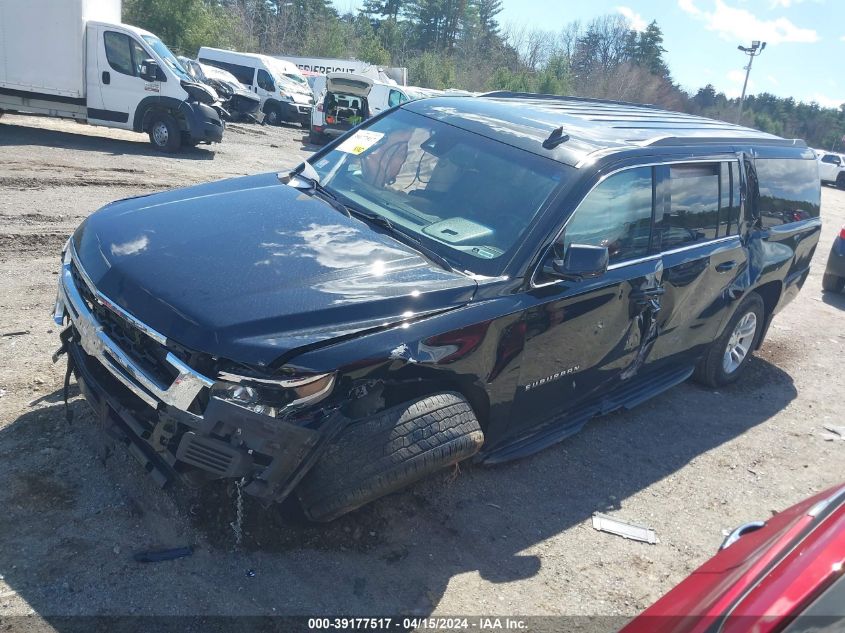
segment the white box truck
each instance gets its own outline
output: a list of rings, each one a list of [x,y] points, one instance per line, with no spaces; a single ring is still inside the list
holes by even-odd
[[[148,133],[151,143],[158,149],[172,152],[184,145],[220,142],[225,127],[214,107],[218,97],[213,90],[196,82],[187,74],[167,47],[152,33],[121,23],[121,0],[0,0],[0,117],[4,111],[70,118],[94,124]]]

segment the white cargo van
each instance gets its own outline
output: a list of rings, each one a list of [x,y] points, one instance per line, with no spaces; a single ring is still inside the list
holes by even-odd
[[[164,151],[176,151],[183,144],[220,142],[224,128],[219,116],[212,106],[218,98],[213,90],[194,82],[159,38],[144,30],[120,23],[121,0],[0,0],[0,111],[17,112],[76,119],[97,125],[147,132],[153,146]]]
[[[277,125],[283,122],[296,122],[305,127],[309,124],[309,119],[314,100],[309,84],[297,67],[289,62],[264,55],[231,51],[206,47],[201,47],[196,58],[202,63],[219,67],[231,73],[244,85],[261,98],[261,111],[265,114],[264,123]]]
[[[312,111],[309,139],[312,144],[322,144],[334,137],[340,136],[359,123],[388,109],[406,102],[427,96],[435,96],[439,91],[379,82],[363,75],[348,73],[331,73],[314,79],[314,92],[316,104]]]

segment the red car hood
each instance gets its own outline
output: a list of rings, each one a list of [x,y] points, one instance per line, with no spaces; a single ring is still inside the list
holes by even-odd
[[[837,486],[799,503],[769,519],[763,527],[747,533],[719,552],[625,627],[621,633],[686,633],[745,632],[766,633],[778,630],[842,574],[845,563],[845,486]]]

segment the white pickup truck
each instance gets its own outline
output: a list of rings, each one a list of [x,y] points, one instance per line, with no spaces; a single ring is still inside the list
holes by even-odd
[[[845,155],[831,152],[822,152],[818,156],[820,181],[823,183],[833,184],[840,188],[845,188]]]

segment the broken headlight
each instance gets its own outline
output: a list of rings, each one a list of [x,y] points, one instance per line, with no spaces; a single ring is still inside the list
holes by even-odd
[[[245,376],[222,372],[217,383],[213,386],[211,395],[248,409],[260,414],[272,417],[277,417],[293,408],[298,408],[318,402],[330,395],[335,382],[335,373],[329,373],[282,379],[268,379]]]

